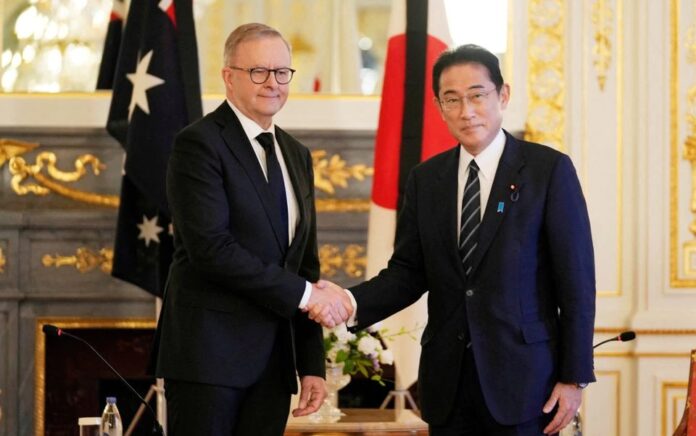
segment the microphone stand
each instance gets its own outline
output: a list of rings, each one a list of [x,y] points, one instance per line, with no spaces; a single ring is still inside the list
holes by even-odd
[[[42,329],[45,334],[53,336],[67,336],[82,343],[92,350],[122,382],[140,401],[144,405],[147,407],[154,419],[154,424],[152,434],[162,436],[164,436],[163,428],[157,419],[156,415],[149,404],[125,379],[89,342],[81,338],[50,324],[45,324]],[[130,426],[128,431],[131,431]]]

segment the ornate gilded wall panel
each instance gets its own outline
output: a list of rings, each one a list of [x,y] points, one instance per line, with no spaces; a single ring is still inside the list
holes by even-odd
[[[674,431],[680,422],[686,401],[686,395],[687,381],[663,381],[661,384],[661,400],[660,405],[661,427],[661,436],[669,436],[673,435]],[[686,379],[687,374],[684,375]]]
[[[18,265],[17,261],[19,253],[18,251],[17,232],[3,229],[0,222],[0,296],[4,291],[13,292],[17,287],[17,283]]]
[[[593,37],[594,43],[592,48],[593,62],[597,80],[600,90],[604,90],[606,82],[608,71],[611,65],[613,52],[612,42],[614,23],[614,14],[610,0],[595,0],[591,7],[591,18],[593,30]]]
[[[92,205],[117,208],[119,204],[118,190],[121,182],[114,186],[111,193],[95,192],[80,187],[74,183],[86,177],[99,177],[102,172],[109,172],[109,181],[117,180],[122,166],[114,166],[113,153],[122,154],[119,148],[113,147],[106,152],[111,158],[111,168],[97,155],[87,153],[76,156],[72,162],[67,158],[60,159],[54,151],[40,151],[34,156],[29,153],[41,144],[11,139],[0,139],[0,171],[7,164],[11,179],[11,190],[18,196],[34,195],[41,196],[55,194],[76,202]],[[312,154],[314,165],[314,180],[318,195],[317,212],[366,212],[369,208],[369,189],[373,169],[367,162],[371,161],[371,149],[366,153],[360,153],[365,161],[354,163],[347,163],[339,144],[325,144],[336,151],[331,153],[325,149],[313,149]],[[358,192],[360,197],[345,198],[339,192]],[[85,181],[90,186],[96,185],[95,180]],[[356,189],[352,189],[355,184],[361,185]],[[64,151],[61,156],[68,155]],[[346,152],[351,155],[351,149]]]
[[[671,34],[670,38],[671,56],[670,67],[670,140],[671,144],[670,177],[670,281],[671,286],[685,292],[694,292],[692,288],[696,287],[696,8],[693,3],[681,0],[671,0],[670,7]]]
[[[622,374],[620,370],[601,370],[595,370],[595,375],[597,379],[597,383],[592,386],[592,390],[584,392],[583,401],[581,407],[581,414],[583,418],[583,434],[594,435],[613,435],[620,436],[621,434],[621,386]]]
[[[624,245],[624,167],[624,105],[623,0],[590,0],[583,3],[582,14],[581,79],[576,71],[569,79],[569,88],[575,89],[573,96],[579,100],[570,102],[571,108],[579,108],[579,111],[569,109],[568,125],[577,122],[576,128],[571,129],[569,149],[576,163],[588,202],[588,206],[596,251],[596,272],[598,297],[619,297],[623,295]]]
[[[525,129],[525,139],[550,145],[560,150],[565,150],[565,56],[565,3],[561,0],[529,0],[528,47],[528,81],[527,85],[528,101],[527,119]]]

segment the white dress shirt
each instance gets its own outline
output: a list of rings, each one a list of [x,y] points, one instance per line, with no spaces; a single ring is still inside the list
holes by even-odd
[[[457,206],[457,239],[461,229],[461,210],[463,198],[463,194],[469,173],[469,165],[471,160],[475,160],[479,168],[480,197],[481,205],[480,211],[482,220],[484,215],[487,203],[492,187],[493,182],[505,144],[505,134],[501,129],[491,143],[486,147],[475,157],[470,154],[464,147],[460,145],[460,155],[458,171]]]

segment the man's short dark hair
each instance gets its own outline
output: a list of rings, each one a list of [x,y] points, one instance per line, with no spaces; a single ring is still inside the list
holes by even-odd
[[[467,44],[455,48],[449,49],[440,54],[433,67],[432,80],[432,85],[435,97],[439,97],[440,85],[439,81],[442,73],[446,68],[456,65],[471,63],[475,63],[483,65],[488,71],[490,79],[495,85],[497,91],[500,91],[504,82],[499,65],[499,60],[494,54],[482,47],[474,44]]]

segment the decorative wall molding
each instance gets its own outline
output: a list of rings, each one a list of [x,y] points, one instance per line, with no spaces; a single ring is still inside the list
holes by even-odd
[[[661,419],[661,436],[671,436],[678,425],[682,415],[683,407],[679,407],[680,402],[683,404],[686,400],[686,391],[688,383],[685,381],[661,381],[661,401],[660,405]]]
[[[13,176],[11,182],[12,189],[18,195],[34,194],[40,196],[45,196],[52,192],[81,203],[118,208],[120,201],[119,196],[82,191],[64,185],[64,183],[78,181],[86,174],[89,167],[93,174],[98,176],[106,167],[99,158],[91,154],[80,155],[74,162],[75,171],[62,171],[57,168],[57,155],[51,152],[42,152],[37,156],[33,165],[28,163],[21,155],[40,145],[36,143],[25,143],[14,140],[0,140],[0,169],[8,158],[10,171]],[[337,188],[347,188],[350,180],[364,181],[374,173],[373,168],[365,164],[350,165],[338,154],[328,155],[327,150],[316,150],[312,152],[315,186],[317,190],[331,195],[335,194]],[[317,199],[317,212],[367,212],[369,208],[369,199],[323,199]],[[32,179],[39,183],[23,183],[28,179]],[[48,175],[43,174],[44,169]]]
[[[348,180],[353,179],[363,181],[369,176],[373,175],[374,169],[364,164],[347,165],[346,161],[337,153],[329,157],[327,151],[323,150],[316,150],[311,152],[312,156],[314,171],[314,183],[316,189],[332,195],[335,194],[336,186],[343,188],[348,188]]]
[[[338,213],[361,212],[368,212],[370,208],[370,199],[334,199],[318,198],[316,201],[316,206],[317,212],[324,213],[333,212]]]
[[[527,119],[525,129],[525,139],[531,141],[550,145],[560,150],[565,150],[564,136],[565,132],[565,47],[565,2],[558,0],[529,0],[528,47],[528,80],[527,84],[528,98]]]
[[[53,255],[45,254],[42,258],[42,263],[44,267],[49,267],[54,266],[58,268],[65,266],[73,266],[78,271],[83,274],[98,268],[105,274],[110,275],[112,270],[113,258],[113,249],[105,248],[101,248],[98,253],[84,247],[81,247],[76,250],[76,254],[67,256],[57,254]]]
[[[680,7],[680,0],[670,0],[670,138],[671,148],[670,171],[670,286],[691,293],[696,285],[696,82],[690,84],[686,92],[682,96],[681,85],[682,68],[692,78],[696,73],[696,21],[692,20],[691,24],[686,31],[685,40],[681,44]],[[684,235],[686,229],[681,227],[680,220],[682,204],[680,184],[682,181],[680,175],[679,151],[682,133],[681,121],[682,117],[687,129],[683,143],[683,158],[690,163],[691,170],[689,207],[692,221],[688,227],[688,237]],[[681,99],[686,99],[686,107],[683,113],[680,108]],[[682,55],[685,62],[681,63]],[[682,53],[682,44],[685,51]]]
[[[32,150],[40,144],[36,143],[28,142],[11,139],[4,138],[0,138],[0,169],[6,161],[16,156],[18,156]]]
[[[319,249],[319,256],[321,267],[321,276],[329,278],[335,276],[339,271],[343,271],[349,278],[359,278],[364,277],[367,260],[365,253],[365,247],[357,244],[348,244],[343,251],[337,245],[329,244],[324,244]]]
[[[85,175],[89,166],[94,175],[98,176],[106,167],[96,156],[89,154],[80,155],[74,162],[75,171],[61,171],[56,167],[57,157],[53,152],[42,152],[37,156],[34,164],[28,164],[25,159],[19,156],[12,157],[9,162],[10,172],[13,176],[11,182],[12,189],[18,195],[33,194],[43,196],[53,192],[76,201],[96,205],[118,207],[118,196],[105,195],[81,191],[66,186],[62,183],[78,181]],[[39,184],[29,183],[21,184],[31,177]],[[49,176],[41,174],[44,167]]]
[[[599,87],[603,92],[605,85],[608,71],[610,67],[612,59],[612,44],[611,37],[613,30],[613,23],[614,15],[609,0],[596,0],[592,5],[591,18],[594,29],[594,39],[595,43],[592,51],[594,60],[593,63],[597,77]]]

